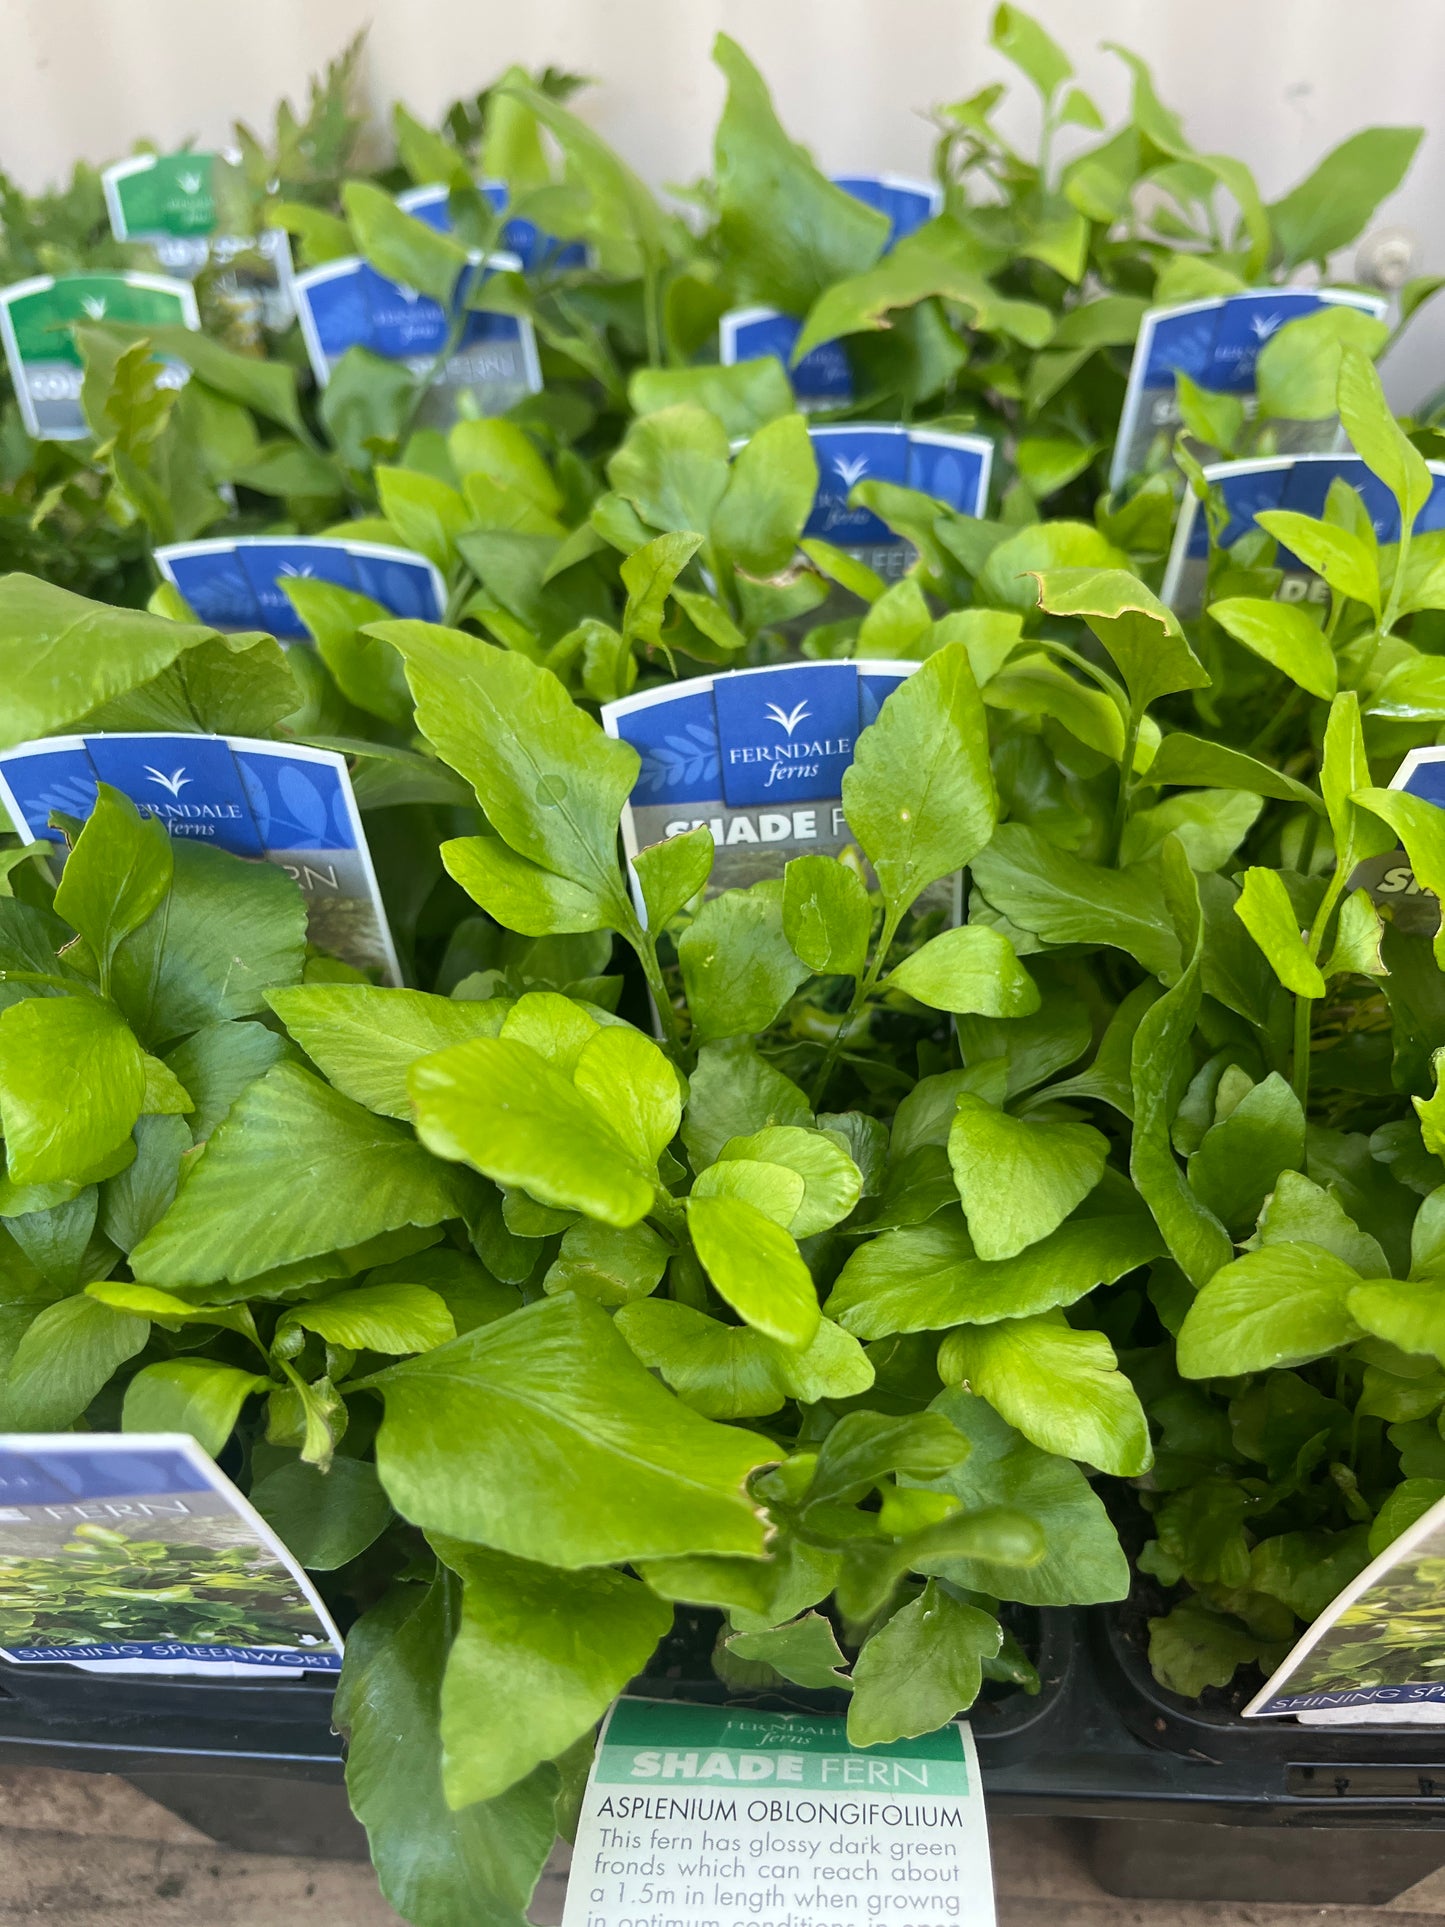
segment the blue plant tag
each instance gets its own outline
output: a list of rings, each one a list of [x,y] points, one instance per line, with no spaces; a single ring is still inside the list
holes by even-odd
[[[890,528],[868,509],[849,505],[850,492],[863,480],[887,482],[905,488],[909,480],[910,453],[908,429],[900,425],[855,425],[819,426],[809,431],[819,473],[817,496],[803,533],[853,552],[881,545],[896,545],[899,539]]]
[[[232,747],[266,858],[282,867],[298,884],[308,904],[308,935],[318,946],[394,984],[401,982],[400,970],[345,758],[329,750],[233,738]]]
[[[260,859],[265,853],[229,742],[223,737],[201,735],[116,733],[85,737],[85,745],[97,777],[130,798],[142,814],[158,819],[173,837],[208,842],[235,855]]]
[[[1382,545],[1399,542],[1399,508],[1386,486],[1355,455],[1307,454],[1209,465],[1202,471],[1213,489],[1217,490],[1228,516],[1221,542],[1229,548],[1254,525],[1258,513],[1282,509],[1318,518],[1323,514],[1332,481],[1341,480],[1357,490]],[[1201,612],[1207,585],[1209,546],[1209,520],[1191,489],[1183,498],[1161,594],[1180,617],[1193,618]],[[1328,592],[1322,581],[1283,545],[1275,558],[1285,577],[1277,594],[1284,600],[1326,600]],[[1445,463],[1428,463],[1434,480],[1431,496],[1413,526],[1420,533],[1445,528]]]
[[[72,1664],[94,1672],[247,1676],[339,1671],[343,1646],[336,1625],[299,1563],[193,1438],[182,1434],[0,1434],[0,1655],[16,1664]]]
[[[450,339],[451,319],[439,303],[410,287],[389,280],[356,256],[298,274],[294,283],[301,330],[318,384],[325,387],[343,353],[356,347],[401,364],[428,385],[416,418],[424,425],[449,426],[464,413],[503,414],[526,395],[541,390],[541,373],[532,323],[526,317],[469,309],[458,340],[438,367]],[[515,256],[501,254],[465,269],[458,285],[457,301],[468,299],[491,272],[516,271],[521,266]]]
[[[530,219],[519,217],[506,220],[499,233],[500,248],[517,257],[525,274],[543,269],[561,270],[587,266],[588,251],[584,243],[562,241],[538,228]],[[398,205],[439,232],[453,232],[449,190],[441,184],[414,188],[398,195]],[[506,183],[485,180],[477,186],[495,213],[504,213],[510,197]]]
[[[633,745],[641,757],[640,775],[622,819],[624,841],[630,860],[642,848],[706,823],[718,848],[708,893],[780,876],[787,861],[805,853],[838,854],[855,843],[841,809],[842,780],[862,729],[874,720],[884,699],[918,664],[850,661],[788,664],[703,677],[604,705],[601,718],[609,734]]]
[[[889,217],[890,231],[885,251],[891,250],[900,240],[915,232],[942,211],[943,191],[935,184],[921,183],[896,174],[886,173],[879,175],[850,175],[833,177],[833,184],[843,189],[853,197]]]
[[[115,787],[177,839],[207,842],[236,856],[275,863],[296,880],[308,905],[308,935],[318,947],[395,985],[401,982],[400,970],[345,758],[340,753],[296,745],[196,734],[117,732],[28,743],[0,752],[0,797],[22,837],[43,839],[51,810],[84,819],[94,809],[99,780]]]
[[[994,448],[990,438],[971,434],[915,429],[910,431],[909,487],[933,497],[958,513],[981,518],[986,511]]]
[[[829,424],[809,429],[819,472],[818,494],[803,534],[846,550],[888,581],[900,579],[916,558],[916,548],[872,511],[849,503],[850,492],[862,481],[876,481],[917,490],[964,514],[980,516],[985,510],[994,445],[987,438],[941,431],[911,430],[899,424]]]
[[[70,736],[23,744],[0,752],[0,799],[18,834],[27,841],[56,840],[49,823],[52,813],[84,821],[94,811],[97,794],[97,778],[81,736]]]
[[[1135,347],[1110,473],[1111,487],[1118,488],[1134,475],[1166,465],[1180,420],[1176,377],[1182,373],[1207,391],[1253,396],[1258,355],[1265,343],[1287,322],[1329,305],[1349,305],[1380,319],[1388,308],[1385,298],[1339,289],[1306,290],[1277,288],[1257,290],[1146,312]],[[1331,417],[1321,421],[1289,424],[1290,453],[1322,452],[1339,446],[1339,424]]]
[[[446,588],[440,571],[432,562],[410,550],[365,542],[346,542],[345,547],[356,575],[359,591],[397,617],[440,623],[446,611]]]
[[[445,610],[445,586],[436,567],[413,551],[323,537],[242,537],[169,545],[154,552],[159,571],[175,586],[199,621],[221,630],[261,629],[284,640],[304,640],[308,633],[282,584],[288,578],[309,578],[331,583],[367,595],[394,616],[439,622]]]
[[[257,607],[251,581],[242,564],[234,541],[219,539],[169,545],[155,550],[155,559],[161,575],[174,586],[198,620],[221,631],[241,631],[257,627]]]
[[[801,321],[772,308],[755,307],[730,311],[719,322],[720,360],[724,366],[769,357],[780,360],[789,376],[798,408],[804,412],[839,409],[853,400],[852,372],[842,341],[819,344],[793,366],[790,358],[802,328]]]
[[[254,625],[284,639],[293,640],[304,638],[306,630],[282,585],[288,579],[313,579],[354,591],[359,588],[355,569],[344,545],[322,539],[297,539],[287,540],[244,539],[237,542],[237,556],[249,580],[260,620]]]

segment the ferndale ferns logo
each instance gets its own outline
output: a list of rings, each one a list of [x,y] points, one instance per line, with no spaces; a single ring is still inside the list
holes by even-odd
[[[187,775],[184,766],[179,766],[169,776],[149,764],[144,766],[148,779],[163,788],[174,798],[179,800],[180,790],[192,781]]]
[[[185,194],[194,196],[201,193],[204,183],[203,174],[197,170],[178,172],[176,178],[177,184]]]
[[[861,454],[852,456],[837,455],[832,458],[832,465],[835,472],[847,488],[851,489],[868,472],[868,459],[866,455]]]
[[[104,296],[88,295],[82,297],[81,304],[83,310],[88,317],[93,320],[101,320],[107,312],[107,300]]]
[[[1251,330],[1257,340],[1263,342],[1271,337],[1283,324],[1283,316],[1278,313],[1254,316],[1250,322]]]
[[[805,701],[800,701],[789,711],[784,711],[779,704],[771,703],[766,704],[766,715],[784,730],[790,741],[799,722],[809,718],[811,714]]]

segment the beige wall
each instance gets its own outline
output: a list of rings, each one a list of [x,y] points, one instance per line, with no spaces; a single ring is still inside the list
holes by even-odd
[[[136,139],[220,141],[234,117],[265,121],[279,93],[302,94],[307,76],[367,21],[372,23],[363,86],[378,107],[400,96],[417,112],[434,113],[458,92],[474,91],[510,62],[559,64],[596,78],[582,109],[653,183],[684,181],[705,168],[722,88],[707,51],[718,27],[737,36],[769,75],[785,120],[829,168],[926,168],[930,133],[918,110],[967,93],[1006,71],[985,45],[991,0],[22,0],[0,0],[0,166],[33,188],[62,174],[76,154],[101,162],[126,151]],[[1146,56],[1199,145],[1227,148],[1250,160],[1268,197],[1291,185],[1323,148],[1364,124],[1415,121],[1432,129],[1411,181],[1384,217],[1416,229],[1427,267],[1445,269],[1445,125],[1440,124],[1445,9],[1435,0],[1033,0],[1033,10],[1067,44],[1106,110],[1124,105],[1125,73],[1097,44],[1115,38]],[[1396,392],[1445,381],[1445,325],[1424,324],[1396,368]],[[1016,131],[1027,137],[1029,107],[1022,91],[1012,110]]]

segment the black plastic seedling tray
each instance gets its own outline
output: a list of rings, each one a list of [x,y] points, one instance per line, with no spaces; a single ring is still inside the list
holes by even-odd
[[[1110,1892],[1133,1897],[1381,1904],[1445,1863],[1445,1735],[1414,1727],[1351,1733],[1234,1718],[1192,1705],[1158,1689],[1112,1614],[1039,1613],[1031,1644],[1043,1686],[1037,1696],[993,1688],[971,1715],[990,1812],[996,1817],[1062,1817],[1085,1823],[1095,1875]],[[89,1675],[61,1667],[0,1667],[0,1761],[120,1773],[223,1844],[251,1850],[351,1857],[365,1852],[363,1835],[346,1810],[339,1740],[331,1730],[331,1678],[249,1682]],[[738,1694],[676,1662],[630,1689],[641,1695],[836,1711],[846,1704],[839,1694]]]

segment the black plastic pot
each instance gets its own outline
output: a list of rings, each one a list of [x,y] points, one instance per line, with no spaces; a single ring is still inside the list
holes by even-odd
[[[1139,1786],[1135,1811],[1093,1815],[1090,1852],[1095,1877],[1112,1893],[1133,1897],[1379,1905],[1445,1865],[1445,1730],[1416,1726],[1331,1729],[1273,1720],[1244,1720],[1224,1708],[1188,1701],[1160,1687],[1150,1673],[1136,1621],[1114,1608],[1092,1614],[1089,1672],[1094,1689],[1107,1703],[1155,1789]]]
[[[1015,1629],[1039,1673],[1040,1689],[1035,1695],[1010,1686],[988,1684],[969,1715],[986,1781],[991,1769],[1024,1761],[1061,1741],[1061,1711],[1068,1702],[1083,1655],[1078,1616],[1062,1609],[1020,1609]],[[750,1690],[729,1687],[697,1662],[710,1651],[717,1615],[700,1615],[694,1631],[679,1612],[681,1653],[672,1660],[666,1640],[652,1667],[628,1687],[630,1696],[711,1704],[748,1704],[764,1710],[805,1711],[842,1715],[848,1710],[848,1696],[841,1691],[790,1686]]]
[[[1239,1719],[1194,1705],[1159,1689],[1113,1610],[1039,1612],[1028,1642],[1043,1682],[1038,1696],[992,1687],[971,1713],[990,1813],[998,1817],[1061,1817],[1084,1823],[1095,1875],[1109,1892],[1140,1898],[1381,1904],[1445,1863],[1445,1736],[1414,1728],[1347,1733]],[[243,1682],[89,1675],[58,1667],[0,1667],[0,1761],[108,1771],[124,1776],[223,1844],[254,1850],[361,1858],[365,1841],[346,1808],[339,1740],[330,1729],[332,1679]],[[629,1689],[640,1696],[838,1712],[847,1705],[843,1695],[803,1690],[741,1693],[702,1673],[712,1634],[700,1619],[660,1653],[654,1670]]]
[[[249,1851],[365,1859],[365,1834],[350,1814],[343,1781],[341,1744],[331,1727],[334,1675],[312,1674],[301,1679],[215,1680],[144,1675],[101,1676],[64,1665],[21,1666],[0,1663],[0,1762],[117,1773],[222,1844]]]

